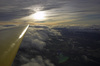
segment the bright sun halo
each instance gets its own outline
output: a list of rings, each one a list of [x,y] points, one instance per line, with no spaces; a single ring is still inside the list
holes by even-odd
[[[45,12],[41,12],[43,11],[39,12],[35,12],[37,13],[33,14],[33,18],[36,20],[44,20],[45,18]]]

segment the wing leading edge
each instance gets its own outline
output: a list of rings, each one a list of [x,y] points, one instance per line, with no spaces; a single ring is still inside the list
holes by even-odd
[[[27,26],[23,26],[17,27],[6,29],[0,30],[0,66],[11,66],[14,59],[19,48],[21,42],[25,34],[25,33],[27,30],[29,26],[28,24]]]

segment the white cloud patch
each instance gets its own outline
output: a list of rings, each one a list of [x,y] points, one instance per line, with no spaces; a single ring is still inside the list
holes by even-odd
[[[36,58],[32,58],[31,61],[25,64],[21,65],[22,66],[54,66],[53,62],[52,64],[48,59],[43,59],[42,56],[37,56]]]
[[[49,39],[49,36],[47,35],[53,35],[60,36],[61,35],[60,32],[59,32],[56,30],[52,29],[48,27],[36,26],[33,26],[29,27],[29,28],[24,38],[23,43],[22,43],[20,48],[24,47],[28,48],[26,47],[32,47],[42,50],[40,49],[44,49],[42,48],[46,45],[45,41]]]

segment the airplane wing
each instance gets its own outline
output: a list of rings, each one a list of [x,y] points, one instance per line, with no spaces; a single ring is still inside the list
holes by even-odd
[[[29,25],[25,26],[22,26],[11,28],[0,30],[0,66],[11,66],[14,59],[19,48],[21,42],[25,34],[25,33],[27,30],[29,26]]]

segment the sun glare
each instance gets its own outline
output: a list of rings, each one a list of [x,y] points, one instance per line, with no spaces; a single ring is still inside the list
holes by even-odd
[[[46,15],[45,12],[41,12],[43,11],[39,12],[35,12],[37,13],[33,14],[33,18],[36,20],[44,20]]]

